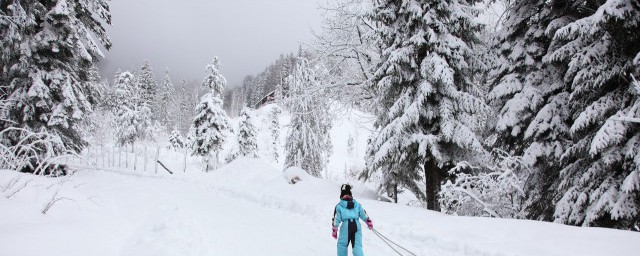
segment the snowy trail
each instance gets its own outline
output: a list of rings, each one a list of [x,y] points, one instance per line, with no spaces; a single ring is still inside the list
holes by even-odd
[[[301,255],[327,255],[328,252],[316,243],[301,243],[298,241],[313,241],[317,233],[306,227],[306,220],[298,216],[289,216],[280,211],[268,208],[261,207],[250,201],[228,197],[224,195],[217,195],[210,190],[201,188],[190,191],[188,198],[170,198],[164,202],[160,212],[150,215],[149,220],[129,239],[137,242],[125,247],[122,255]],[[165,194],[165,199],[171,196]]]
[[[128,240],[134,241],[124,247],[121,255],[331,255],[335,254],[335,241],[330,236],[329,222],[331,207],[322,212],[314,211],[298,202],[288,201],[278,201],[272,196],[261,195],[247,191],[238,191],[208,183],[174,180],[173,185],[181,184],[176,191],[155,191],[155,197],[165,198],[156,209],[150,209],[150,214]],[[372,232],[366,231],[365,244],[371,244],[366,255],[390,255],[391,249],[372,245],[376,243],[383,245]],[[177,194],[189,194],[187,198],[173,196]],[[144,193],[147,198],[152,193]]]
[[[128,171],[80,171],[58,188],[62,195],[74,199],[56,205],[45,217],[38,212],[51,193],[50,184],[57,180],[40,178],[33,185],[10,200],[0,196],[0,256],[57,255],[118,255],[127,256],[166,255],[335,255],[336,242],[330,235],[329,225],[333,208],[337,201],[339,184],[307,177],[295,185],[288,184],[282,173],[259,160],[242,160],[209,174],[197,172],[174,176],[145,174]],[[361,190],[353,192],[373,219],[376,229],[420,256],[495,256],[634,255],[640,247],[640,234],[610,229],[579,228],[541,222],[448,216],[418,208],[376,201],[372,195]],[[396,254],[368,230],[364,230],[364,248],[366,256],[388,256]],[[12,177],[21,174],[0,172],[0,188]],[[34,238],[40,242],[33,247]]]

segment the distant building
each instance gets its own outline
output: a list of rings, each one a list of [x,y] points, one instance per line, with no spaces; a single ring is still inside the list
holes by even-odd
[[[255,109],[257,109],[267,104],[274,102],[276,98],[275,95],[276,95],[276,91],[274,90],[270,92],[265,96],[255,105]]]

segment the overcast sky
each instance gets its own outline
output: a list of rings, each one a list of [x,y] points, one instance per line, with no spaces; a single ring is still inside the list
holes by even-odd
[[[320,12],[317,8],[317,0],[111,0],[110,4],[112,17],[112,25],[108,30],[114,46],[109,51],[105,51],[106,58],[103,62],[101,69],[103,77],[111,79],[118,69],[138,69],[145,60],[149,61],[157,76],[161,77],[168,67],[175,85],[182,79],[201,81],[204,76],[205,66],[216,55],[221,58],[222,66],[221,70],[231,86],[240,84],[245,75],[258,73],[281,54],[296,51],[300,42],[310,42],[313,38],[311,29],[318,30],[320,26]]]

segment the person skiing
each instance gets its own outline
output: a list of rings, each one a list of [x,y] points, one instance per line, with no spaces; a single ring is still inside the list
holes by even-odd
[[[332,222],[332,236],[334,239],[338,239],[337,246],[337,256],[347,256],[348,250],[347,246],[351,243],[353,256],[363,256],[361,224],[358,219],[364,220],[370,230],[374,228],[371,220],[364,209],[362,207],[353,197],[351,191],[351,187],[348,183],[341,186],[340,201],[335,207]]]

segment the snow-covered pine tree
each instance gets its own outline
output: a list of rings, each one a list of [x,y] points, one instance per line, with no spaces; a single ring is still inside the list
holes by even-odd
[[[171,107],[169,113],[170,118],[174,124],[182,134],[189,134],[189,130],[191,125],[191,121],[189,117],[193,115],[193,108],[190,104],[190,99],[189,95],[187,91],[187,82],[183,79],[179,86],[176,90],[174,99],[174,103]]]
[[[501,148],[516,156],[524,156],[524,160],[533,170],[526,188],[528,200],[525,207],[529,218],[550,220],[553,210],[555,189],[551,185],[557,178],[560,167],[560,156],[567,146],[568,132],[568,125],[570,117],[568,92],[569,88],[562,83],[562,75],[563,65],[557,64],[543,63],[543,58],[552,46],[553,33],[562,23],[579,17],[580,13],[565,1],[554,1],[537,0],[533,1],[516,1],[506,10],[505,20],[492,45],[492,51],[496,53],[497,57],[489,75],[490,92],[488,98],[498,114],[495,121],[494,132],[490,144],[495,147]]]
[[[246,156],[256,158],[258,157],[258,148],[256,134],[257,133],[256,128],[253,123],[251,115],[251,110],[245,106],[241,112],[240,117],[241,115],[238,132],[238,138],[239,156]]]
[[[264,73],[261,73],[255,77],[252,81],[252,90],[250,96],[249,106],[252,107],[258,107],[257,105],[260,101],[265,96],[264,92],[265,84],[265,80]]]
[[[91,69],[102,55],[94,35],[106,49],[110,49],[111,43],[103,26],[111,22],[108,4],[105,0],[81,1],[1,1],[0,9],[0,101],[8,103],[0,115],[0,130],[12,127],[47,133],[61,139],[67,149],[79,152],[86,144],[78,132],[76,124],[83,119],[88,112],[92,111],[94,84],[91,80]],[[9,147],[21,141],[20,132],[5,132],[1,142]]]
[[[489,79],[491,90],[488,96],[491,105],[495,106],[498,113],[495,128],[496,146],[504,147],[521,154],[527,146],[523,134],[536,114],[544,104],[545,96],[554,93],[554,89],[563,88],[558,75],[551,74],[557,67],[546,67],[542,61],[542,57],[546,54],[550,44],[552,35],[548,35],[545,31],[550,22],[556,17],[550,15],[550,7],[545,0],[515,2],[505,11],[505,19],[492,44],[492,50],[498,58],[493,61]],[[545,75],[549,76],[548,80],[544,81]]]
[[[175,126],[175,120],[171,116],[171,110],[172,112],[176,102],[175,98],[175,89],[172,83],[169,72],[167,69],[163,78],[157,94],[156,102],[154,103],[156,111],[154,114],[155,115],[155,119],[162,123],[166,127]]]
[[[485,154],[484,149],[477,134],[483,124],[483,119],[479,114],[487,112],[489,108],[480,97],[476,96],[477,88],[472,82],[473,45],[477,40],[476,33],[482,28],[474,20],[470,1],[437,0],[428,2],[415,0],[399,1],[378,1],[369,17],[375,25],[375,40],[382,53],[369,82],[378,102],[376,127],[380,129],[369,146],[369,166],[362,176],[366,179],[376,175],[382,175],[381,189],[391,193],[397,184],[411,191],[431,209],[439,208],[437,197],[441,182],[449,169],[459,161],[473,159],[474,154]],[[422,189],[426,182],[426,189]]]
[[[137,81],[138,83],[138,87],[140,88],[141,100],[149,106],[153,106],[154,101],[156,97],[158,86],[156,81],[151,67],[148,61],[145,61],[140,69]]]
[[[567,65],[568,69],[563,74],[565,85],[572,90],[566,97],[570,104],[573,121],[569,129],[574,144],[566,150],[562,156],[564,167],[560,172],[560,179],[555,181],[558,193],[554,216],[556,222],[576,225],[612,227],[626,229],[637,228],[640,218],[640,186],[638,173],[640,169],[640,125],[633,123],[620,121],[621,117],[629,114],[637,116],[640,111],[634,104],[634,92],[629,85],[631,80],[630,74],[634,76],[640,75],[640,16],[640,4],[636,1],[608,0],[584,6],[582,1],[568,1],[590,15],[577,19],[566,20],[558,24],[559,29],[555,32],[553,49],[544,59],[545,63],[558,63]]]
[[[323,67],[312,67],[306,59],[299,58],[294,71],[287,79],[287,84],[290,89],[290,96],[286,101],[291,117],[289,133],[286,139],[285,146],[285,167],[297,166],[303,169],[313,176],[317,177],[321,177],[322,171],[326,169],[327,160],[332,148],[329,133],[331,126],[331,122],[328,111],[329,107],[327,106],[322,94],[323,90],[321,79]]]
[[[203,96],[200,101],[195,110],[196,114],[193,119],[190,131],[192,139],[193,147],[192,155],[202,156],[206,165],[205,170],[208,171],[211,163],[212,154],[215,154],[215,161],[216,167],[219,160],[219,154],[225,139],[225,133],[230,127],[227,115],[223,108],[223,103],[221,99],[226,84],[226,80],[219,71],[220,64],[218,57],[214,57],[213,62],[206,66],[207,74],[203,81],[202,86],[212,91]]]
[[[179,130],[178,131],[177,127],[174,127],[170,135],[169,143],[170,143],[169,147],[175,150],[184,148],[185,144]]]
[[[277,83],[275,89],[274,94],[275,102],[281,102],[283,99],[284,98],[283,89],[284,78],[279,82]]]
[[[280,128],[279,115],[281,114],[281,110],[278,105],[274,105],[272,109],[269,114],[270,126],[271,139],[272,149],[272,155],[275,161],[278,162],[280,157],[279,153],[280,139]]]
[[[139,88],[137,86],[134,75],[127,71],[117,74],[114,80],[115,94],[115,98],[117,103],[115,111],[116,119],[118,127],[116,135],[118,140],[118,144],[123,145],[132,144],[146,136],[146,131],[151,123],[150,117],[152,112],[140,96]]]
[[[640,80],[637,80],[635,76],[632,75],[632,87],[635,94],[634,100],[629,112],[624,115],[624,117],[620,118],[622,120],[626,122],[639,123],[640,123],[640,116],[636,115],[634,117],[634,112],[632,111],[635,111],[640,108]],[[634,63],[638,66],[640,66],[640,56],[638,56],[634,61]]]
[[[127,71],[118,71],[114,77],[114,83],[113,87],[114,89],[115,95],[114,99],[116,104],[115,103],[116,108],[114,108],[117,112],[117,106],[130,104],[135,96],[135,76],[131,72]]]

